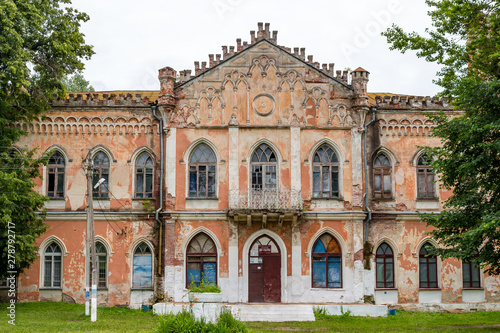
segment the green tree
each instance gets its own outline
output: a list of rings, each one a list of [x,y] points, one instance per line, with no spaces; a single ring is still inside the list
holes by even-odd
[[[83,70],[83,59],[89,59],[93,53],[92,47],[85,44],[84,35],[79,31],[81,23],[89,20],[87,15],[68,7],[70,0],[2,0],[0,4],[0,254],[2,262],[0,266],[0,276],[5,276],[7,270],[21,272],[36,259],[35,239],[45,230],[40,211],[43,205],[44,197],[33,191],[33,178],[40,176],[39,171],[43,159],[34,158],[35,151],[27,151],[20,154],[12,154],[11,149],[13,145],[24,133],[19,125],[30,121],[49,107],[49,101],[58,95],[64,96],[63,76]],[[12,261],[8,262],[9,248],[9,229],[15,231],[15,249],[15,270],[10,265]],[[14,224],[14,229],[8,228]]]
[[[474,0],[453,0],[433,1],[427,0],[427,4],[432,8],[429,14],[432,20],[433,29],[426,29],[427,36],[422,36],[414,32],[406,33],[399,27],[394,25],[384,33],[392,48],[402,51],[416,50],[418,57],[443,65],[436,82],[444,88],[442,95],[454,96],[453,108],[464,111],[462,115],[453,117],[443,114],[433,117],[437,124],[432,135],[441,139],[442,147],[425,149],[432,159],[432,167],[439,176],[442,186],[453,191],[453,195],[444,203],[445,210],[436,215],[421,214],[421,219],[437,229],[430,233],[444,246],[436,251],[443,257],[454,257],[473,262],[492,274],[500,274],[500,66],[500,22],[498,1]]]
[[[71,76],[68,76],[63,79],[63,83],[65,87],[67,92],[93,92],[95,91],[93,87],[90,83],[89,81],[85,80],[84,76],[80,73],[77,73]]]

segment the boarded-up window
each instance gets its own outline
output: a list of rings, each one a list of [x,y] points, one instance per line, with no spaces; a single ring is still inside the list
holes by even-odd
[[[132,288],[152,288],[152,253],[150,248],[143,242],[139,244],[134,252],[133,261],[133,279]]]
[[[211,238],[204,233],[200,233],[191,240],[188,246],[187,251],[186,287],[189,288],[191,282],[197,286],[201,283],[202,279],[205,284],[217,284],[217,250],[215,244]]]

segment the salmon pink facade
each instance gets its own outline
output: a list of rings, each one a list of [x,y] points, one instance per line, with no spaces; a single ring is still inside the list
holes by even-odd
[[[292,49],[278,45],[276,32],[259,22],[258,31],[251,31],[251,41],[223,48],[223,55],[209,55],[209,62],[195,63],[195,71],[176,71],[168,66],[159,70],[160,91],[85,94],[55,101],[46,116],[26,127],[28,134],[18,145],[59,154],[43,171],[44,179],[38,182],[38,191],[49,196],[47,222],[50,227],[40,240],[39,260],[18,279],[20,300],[73,300],[82,304],[88,271],[85,247],[86,223],[86,182],[83,161],[94,161],[94,181],[104,177],[106,186],[94,191],[95,225],[99,245],[99,303],[107,306],[151,304],[160,301],[187,301],[188,286],[204,282],[220,285],[223,302],[340,303],[414,304],[423,303],[500,303],[499,277],[488,275],[470,263],[432,256],[433,247],[440,246],[426,234],[432,229],[418,219],[417,211],[439,212],[451,193],[442,189],[419,146],[438,146],[440,140],[429,135],[435,125],[427,115],[441,111],[457,115],[445,99],[368,93],[369,72],[360,67],[351,72],[335,71],[333,64],[319,64],[301,48]]]

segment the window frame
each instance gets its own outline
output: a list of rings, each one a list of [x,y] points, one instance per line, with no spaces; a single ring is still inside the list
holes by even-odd
[[[392,182],[393,178],[393,167],[390,159],[385,153],[381,153],[377,155],[373,161],[372,170],[372,186],[373,184],[372,190],[373,198],[379,200],[390,199],[394,199]],[[389,185],[390,191],[386,194],[384,190],[384,180],[385,176],[389,176]],[[380,165],[376,165],[377,160],[381,158],[383,156],[389,163],[389,165],[385,165],[381,163]],[[380,176],[380,191],[377,191],[376,186],[376,180],[377,176]]]
[[[153,289],[155,281],[154,280],[154,250],[150,244],[144,240],[140,240],[133,248],[132,255],[131,285],[131,289],[149,290]],[[146,257],[151,256],[151,268],[149,272],[151,277],[151,285],[141,286],[143,285],[134,285],[135,279],[135,268],[136,266],[134,262],[134,257]],[[135,254],[143,244],[149,249],[149,255],[145,254],[145,252],[139,254]]]
[[[313,200],[322,199],[342,199],[341,190],[341,170],[340,155],[334,147],[328,143],[322,143],[315,149],[311,159],[311,194]],[[323,162],[317,152],[324,147],[327,147],[333,151],[332,159],[334,156],[337,162]],[[323,183],[324,167],[328,167],[328,171],[330,183],[330,192],[328,196],[324,196]],[[319,192],[315,188],[315,173],[319,173]],[[333,186],[333,175],[336,174],[337,195],[334,195]],[[317,154],[320,162],[314,161]],[[336,172],[332,169],[337,168]],[[319,171],[314,170],[318,168]],[[319,193],[317,197],[315,194]]]
[[[436,182],[436,176],[428,162],[430,162],[426,154],[420,154],[416,160],[416,181],[417,199],[437,199]],[[421,181],[419,180],[423,177],[424,181],[423,182],[423,190],[420,186]],[[432,181],[429,185],[429,177],[432,177]]]
[[[462,263],[462,274],[463,288],[466,289],[482,289],[481,276],[481,268],[474,263],[475,262],[463,260]],[[470,281],[466,281],[469,283],[466,283],[465,276],[466,264],[468,267]],[[473,272],[476,271],[477,273],[477,280],[473,280]],[[473,285],[474,282],[478,282],[476,286]]]
[[[47,195],[51,200],[64,199],[65,197],[65,192],[66,170],[66,160],[64,154],[57,150],[50,156],[47,166]],[[57,189],[58,181],[58,177],[62,175],[62,189]],[[59,155],[56,161],[62,161],[62,163],[57,163],[51,164],[51,160],[53,159],[54,155]],[[51,180],[51,175],[53,175],[53,186],[54,190],[50,192]],[[61,193],[61,196],[56,194]],[[61,173],[61,168],[63,169]]]
[[[213,148],[205,142],[200,142],[193,147],[189,153],[187,167],[187,194],[186,199],[217,199],[218,182],[217,179],[218,172],[217,168],[218,162],[217,156]],[[193,162],[192,159],[197,150],[204,146],[212,155],[215,162],[203,161],[199,161]],[[200,196],[200,179],[203,172],[205,176],[205,196]],[[196,182],[196,192],[192,191],[190,182],[192,173],[194,175]],[[213,173],[213,184],[209,182],[210,178],[210,173]],[[214,191],[209,191],[210,185],[213,185]],[[205,171],[200,171],[200,167],[204,167]],[[195,192],[195,196],[191,194]]]
[[[272,145],[266,142],[259,142],[255,147],[250,155],[249,172],[249,184],[250,190],[255,191],[278,191],[279,187],[279,155]],[[266,156],[266,161],[264,161],[256,155],[259,148],[264,153],[260,156]],[[267,175],[271,175],[270,179],[273,179],[272,175],[274,175],[274,184],[266,182]],[[259,172],[260,176],[261,184],[254,184],[254,179],[257,179]],[[272,152],[268,155],[265,153],[268,148]],[[274,172],[272,171],[268,171],[267,168],[274,168]],[[258,161],[253,161],[254,156],[257,156]],[[254,168],[260,168],[260,172],[258,171],[254,171]],[[270,161],[274,155],[275,161]],[[262,146],[265,146],[266,148],[262,150]]]
[[[324,232],[318,237],[316,239],[312,245],[311,252],[311,268],[310,272],[311,276],[311,288],[324,289],[341,289],[344,287],[343,282],[343,262],[342,253],[343,253],[341,245],[337,237],[328,232]],[[334,287],[328,286],[328,263],[337,263],[337,261],[330,261],[329,258],[337,258],[339,259],[338,263],[340,268],[340,286]],[[325,235],[329,235],[336,242],[340,252],[326,252],[326,248],[324,252],[313,252],[317,242],[321,242],[321,238]],[[314,286],[314,263],[323,263],[324,261],[325,267],[325,286]],[[315,261],[315,257],[322,258],[326,258],[323,260]]]
[[[97,268],[97,289],[107,289],[108,283],[108,265],[109,259],[108,261],[109,256],[107,248],[105,244],[101,240],[96,240],[96,244]],[[101,262],[104,262],[104,281],[101,280],[101,268],[100,266]],[[89,259],[89,281],[91,281],[92,272],[91,267],[92,267],[91,260],[91,256]],[[98,252],[98,243],[104,250],[104,252]],[[100,260],[103,258],[104,256],[104,260]]]
[[[62,289],[63,279],[63,258],[64,254],[61,245],[54,241],[50,241],[44,248],[43,254],[42,269],[42,289]],[[55,271],[57,262],[59,266],[59,285],[54,285],[55,279]],[[51,257],[50,261],[51,265],[50,272],[48,277],[50,281],[47,281],[47,257]],[[58,248],[59,252],[46,252],[53,244]],[[54,257],[58,256],[60,261],[55,262]],[[50,282],[48,286],[46,282]]]
[[[185,281],[186,281],[185,285],[186,289],[189,289],[191,283],[189,275],[189,264],[199,264],[200,274],[200,284],[202,275],[203,277],[204,270],[203,266],[204,262],[203,258],[210,257],[215,257],[215,261],[207,261],[207,263],[215,263],[215,285],[218,285],[218,270],[219,266],[218,262],[219,258],[218,255],[218,251],[216,243],[210,235],[205,232],[199,232],[190,239],[187,245],[186,250],[186,254]],[[197,238],[202,236],[203,234],[207,239],[205,243],[209,240],[212,242],[215,252],[194,252],[190,253],[189,249],[191,245],[194,241],[198,241]],[[190,260],[189,257],[200,257],[199,261]],[[203,250],[204,246],[199,246]],[[197,284],[195,280],[195,284]]]
[[[105,152],[100,149],[93,154],[92,159],[92,168],[93,172],[92,185],[93,189],[92,192],[93,198],[99,200],[110,200],[110,193],[109,184],[111,169],[111,159],[109,155]],[[98,164],[96,165],[95,161],[101,154],[108,160],[108,164]],[[93,188],[101,178],[105,178],[105,182],[96,188]],[[103,192],[102,190],[105,185],[107,191]],[[107,172],[104,172],[105,169],[107,169]]]
[[[152,155],[145,151],[140,152],[135,160],[134,173],[134,199],[154,199],[154,194],[155,188],[154,184],[155,178],[155,161]],[[140,174],[143,178],[143,191],[141,192],[138,191],[138,177]],[[151,191],[146,191],[147,179],[148,174],[151,176]],[[147,155],[144,165],[139,165],[139,161],[143,155]],[[147,162],[150,159],[152,163],[149,168]],[[151,173],[147,173],[147,169],[151,169]]]
[[[394,252],[391,246],[386,242],[382,242],[377,248],[375,255],[375,263],[376,267],[375,269],[376,275],[375,284],[377,289],[395,289],[395,260]],[[379,284],[379,271],[378,269],[380,263],[383,267],[383,284],[381,287]],[[386,269],[388,265],[391,266],[392,272],[392,281],[387,281],[386,277],[387,275],[386,273],[387,269]],[[384,244],[390,250],[390,254],[385,253],[383,254],[379,254],[379,251]],[[388,257],[393,261],[387,262]],[[383,260],[379,263],[379,259]]]
[[[439,268],[438,261],[438,256],[432,254],[427,248],[428,247],[434,249],[436,247],[429,242],[426,242],[420,247],[418,256],[419,260],[419,289],[439,289],[439,279],[440,275],[438,272]],[[430,268],[431,264],[435,266],[435,281],[430,281]],[[427,274],[426,275],[426,279],[427,280],[423,281],[422,276],[422,265],[425,265]],[[429,285],[433,282],[435,282],[435,285]],[[425,283],[428,285],[424,286],[424,284]],[[425,251],[425,253],[422,252]]]

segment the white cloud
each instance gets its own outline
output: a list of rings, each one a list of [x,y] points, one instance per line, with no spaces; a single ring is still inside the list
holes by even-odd
[[[363,67],[371,73],[368,91],[403,93],[419,95],[435,95],[440,89],[432,83],[438,66],[430,64],[410,53],[402,55],[396,51],[390,51],[386,39],[379,34],[394,22],[408,30],[422,32],[426,26],[430,26],[430,20],[426,14],[428,9],[424,3],[399,0],[312,1],[214,0],[169,1],[151,0],[137,1],[123,0],[73,0],[73,7],[89,14],[91,19],[82,27],[87,43],[94,45],[95,55],[86,64],[85,76],[97,90],[129,90],[158,89],[157,69],[168,66],[177,70],[194,69],[193,61],[208,61],[208,54],[221,52],[221,45],[235,45],[236,38],[250,41],[249,30],[257,30],[257,22],[269,22],[271,30],[278,30],[278,44],[290,47],[306,47],[306,54],[314,54],[314,60],[323,63],[335,63],[335,69]],[[352,45],[357,51],[347,56],[341,45]],[[393,10],[394,5],[399,5],[399,9]]]

